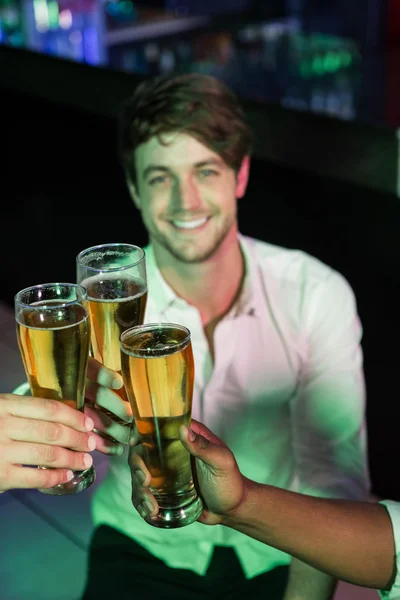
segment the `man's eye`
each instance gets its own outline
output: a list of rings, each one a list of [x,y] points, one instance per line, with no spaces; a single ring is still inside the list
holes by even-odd
[[[215,170],[211,169],[202,169],[199,173],[202,179],[203,178],[207,178],[213,176],[218,175],[218,174]]]
[[[149,185],[153,186],[154,185],[159,185],[164,183],[167,181],[168,177],[167,175],[161,175],[153,177],[149,181]]]

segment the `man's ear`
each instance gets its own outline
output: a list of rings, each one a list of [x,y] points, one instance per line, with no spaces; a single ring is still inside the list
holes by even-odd
[[[242,163],[237,175],[236,190],[236,198],[242,198],[245,194],[248,182],[250,169],[250,156],[245,156],[242,161]]]
[[[129,176],[126,177],[128,189],[131,197],[135,205],[138,210],[141,210],[141,206],[140,199],[137,189],[137,187],[133,182]]]

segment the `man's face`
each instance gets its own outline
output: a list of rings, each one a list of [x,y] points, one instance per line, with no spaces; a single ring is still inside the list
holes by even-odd
[[[237,198],[243,196],[247,184],[248,160],[245,161],[238,175],[224,162],[222,158],[193,137],[184,133],[163,135],[164,146],[155,136],[136,149],[134,158],[137,176],[137,187],[131,189],[134,200],[141,213],[151,241],[154,247],[166,250],[177,259],[186,263],[195,263],[205,261],[216,251],[230,231],[237,226]]]

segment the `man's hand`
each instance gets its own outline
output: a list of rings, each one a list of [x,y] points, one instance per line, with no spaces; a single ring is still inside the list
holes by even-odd
[[[203,499],[205,506],[199,521],[205,524],[212,525],[223,523],[225,518],[234,514],[246,495],[246,480],[241,474],[233,454],[227,446],[205,426],[192,419],[191,430],[185,426],[181,426],[179,433],[182,443],[188,452],[195,458],[192,468],[196,486]],[[132,475],[132,502],[142,517],[155,515],[158,511],[158,505],[150,491],[151,476],[143,461],[142,456],[141,445],[136,445],[139,437],[135,433],[130,443],[135,447],[131,450],[129,459]]]
[[[87,374],[85,412],[94,421],[94,430],[96,437],[96,449],[105,454],[112,455],[123,453],[123,445],[128,443],[130,435],[130,428],[128,424],[132,422],[132,411],[129,403],[123,400],[116,391],[123,387],[123,381],[120,374],[104,366],[99,362],[90,356],[88,364]],[[114,416],[125,421],[128,425],[122,425],[114,420]]]
[[[59,401],[34,397],[28,397],[12,394],[0,394],[0,492],[15,488],[48,488],[65,483],[72,478],[72,470],[84,470],[92,466],[92,457],[88,453],[96,448],[96,436],[91,432],[94,426],[93,419]],[[34,469],[26,465],[50,467],[50,469]]]

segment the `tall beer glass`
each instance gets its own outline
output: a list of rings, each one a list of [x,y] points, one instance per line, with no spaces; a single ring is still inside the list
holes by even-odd
[[[91,339],[91,355],[105,366],[121,374],[120,334],[129,328],[143,323],[147,299],[147,282],[144,250],[138,246],[120,243],[112,243],[89,248],[80,252],[77,258],[77,282],[87,289],[92,328]],[[104,409],[101,410],[123,425],[130,425]],[[115,391],[124,401],[128,401],[124,388]]]
[[[80,411],[84,409],[85,384],[90,342],[90,324],[86,290],[79,285],[66,283],[49,283],[33,286],[19,291],[15,297],[15,314],[18,344],[31,391],[33,396],[52,399],[62,402]],[[74,477],[66,483],[51,488],[39,490],[44,493],[54,495],[61,495],[77,493],[89,487],[95,481],[95,471],[92,465],[89,469],[74,472]]]
[[[150,488],[159,505],[159,513],[154,517],[147,517],[147,522],[157,527],[174,528],[185,526],[196,520],[202,512],[202,502],[194,486],[191,468],[190,456],[180,441],[178,433],[181,424],[190,425],[194,379],[194,363],[189,329],[180,325],[165,323],[143,325],[126,330],[121,337],[122,374],[136,425],[140,434],[143,447],[143,459],[152,476]]]

